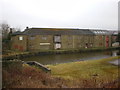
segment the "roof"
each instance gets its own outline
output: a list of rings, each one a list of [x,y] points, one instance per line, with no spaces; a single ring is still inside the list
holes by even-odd
[[[15,31],[17,32],[12,33],[12,35],[21,35],[23,33],[19,31]]]
[[[96,35],[111,35],[114,34],[110,31],[104,30],[90,30]]]
[[[25,29],[25,31],[21,34],[28,35],[92,35],[95,34],[88,29],[74,29],[60,28],[27,28],[29,29]]]
[[[114,35],[118,35],[119,32],[117,31],[110,31],[110,34]]]

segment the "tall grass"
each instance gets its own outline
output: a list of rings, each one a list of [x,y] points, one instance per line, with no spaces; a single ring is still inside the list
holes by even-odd
[[[21,67],[16,67],[18,66],[14,63],[10,63],[8,67],[7,66],[5,67],[4,65],[3,69],[2,74],[3,72],[3,81],[2,79],[3,83],[2,81],[3,85],[3,88],[48,88],[53,87],[51,88],[61,87],[62,85],[63,80],[59,78],[55,77],[57,78],[51,76],[49,73],[46,73],[41,70],[37,68],[34,68],[30,66],[25,65]],[[3,64],[5,64],[4,62]]]

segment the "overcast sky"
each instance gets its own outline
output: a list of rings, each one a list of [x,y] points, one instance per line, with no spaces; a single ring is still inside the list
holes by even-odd
[[[7,22],[11,27],[20,28],[23,30],[26,26],[31,27],[44,27],[42,28],[50,27],[55,28],[53,27],[66,28],[78,28],[82,29],[83,28],[96,29],[100,29],[117,30],[118,28],[118,1],[120,0],[0,0],[0,22]]]

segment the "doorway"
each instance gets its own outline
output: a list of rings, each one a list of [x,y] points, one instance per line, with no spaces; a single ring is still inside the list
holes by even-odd
[[[61,36],[59,35],[55,35],[54,38],[54,49],[60,49],[61,47]]]

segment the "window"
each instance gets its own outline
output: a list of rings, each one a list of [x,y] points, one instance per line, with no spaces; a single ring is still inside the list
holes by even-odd
[[[93,47],[93,43],[90,43],[90,47]]]
[[[105,30],[104,33],[105,34],[106,34]]]
[[[101,32],[97,31],[98,34]]]
[[[102,34],[105,34],[103,33],[105,32],[101,31]]]
[[[23,40],[23,37],[21,36],[20,35],[19,40]]]
[[[59,36],[54,36],[54,42],[61,42],[61,37]]]
[[[35,36],[30,36],[30,40],[34,40],[35,38]]]
[[[97,34],[97,31],[94,31],[95,34]]]
[[[46,36],[42,36],[42,40],[47,40],[47,37]]]
[[[85,48],[88,48],[88,43],[86,43],[85,46]]]

